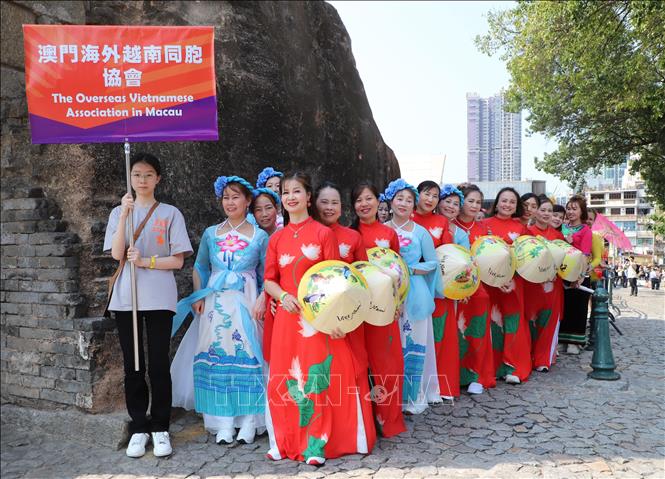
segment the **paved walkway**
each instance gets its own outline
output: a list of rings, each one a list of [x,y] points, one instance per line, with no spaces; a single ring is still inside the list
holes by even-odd
[[[158,460],[149,451],[142,459],[128,459],[124,453],[21,430],[2,429],[1,474],[3,479],[26,478],[135,479],[140,477],[193,478],[232,477],[236,478],[319,477],[341,478],[360,477],[384,478],[465,477],[546,478],[665,477],[665,291],[652,292],[643,288],[637,298],[630,298],[626,289],[615,291],[615,304],[621,304],[623,313],[618,322],[625,336],[611,332],[614,354],[622,378],[615,382],[590,381],[585,375],[590,369],[591,352],[585,352],[579,356],[563,356],[550,374],[535,373],[529,382],[518,386],[502,384],[482,396],[464,396],[452,406],[435,406],[420,416],[407,418],[409,431],[397,438],[381,439],[371,456],[356,455],[329,461],[324,467],[316,468],[290,461],[270,462],[264,458],[268,440],[263,436],[255,444],[229,447],[216,445],[213,438],[203,431],[200,420],[194,414],[180,414],[171,429],[175,452],[170,458]]]

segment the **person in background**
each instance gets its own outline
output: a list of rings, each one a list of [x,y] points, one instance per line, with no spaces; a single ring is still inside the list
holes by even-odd
[[[504,378],[508,384],[517,384],[527,381],[532,369],[531,352],[531,340],[529,326],[524,309],[524,281],[516,272],[512,279],[503,287],[486,286],[492,302],[491,318],[496,327],[496,336],[504,340],[494,344],[494,363],[497,378]],[[525,234],[529,234],[527,228],[519,221],[523,214],[523,205],[518,192],[512,188],[507,187],[500,190],[493,204],[490,217],[484,221],[490,234],[498,236],[510,246],[517,237]]]
[[[651,289],[654,290],[659,290],[661,277],[660,279],[660,277],[661,273],[658,267],[653,267],[650,272],[649,275],[649,279],[651,283]]]
[[[458,322],[460,350],[460,382],[462,386],[467,386],[467,392],[471,394],[482,394],[485,389],[496,387],[496,381],[491,336],[492,329],[490,315],[491,305],[489,295],[484,284],[480,282],[478,289],[472,296],[465,301],[458,301]],[[476,221],[477,216],[482,207],[483,195],[480,189],[474,184],[465,183],[458,186],[464,198],[457,218],[453,220],[455,225],[466,233],[470,244],[480,237],[489,234],[483,221]]]
[[[157,457],[167,457],[173,452],[168,431],[172,402],[172,387],[169,366],[169,353],[172,324],[177,302],[177,287],[173,271],[181,269],[185,258],[193,253],[183,216],[176,207],[155,201],[155,190],[161,179],[161,166],[157,157],[146,153],[138,153],[130,162],[131,185],[136,195],[135,201],[130,192],[123,196],[121,205],[111,211],[105,235],[103,250],[111,252],[113,258],[120,262],[120,270],[112,290],[108,310],[114,313],[124,363],[124,388],[126,404],[131,421],[129,425],[130,439],[126,452],[127,456],[135,458],[143,456],[149,439],[153,441],[153,454]],[[138,317],[139,370],[135,372],[132,301],[130,269],[125,262],[133,263],[136,270],[136,282]],[[126,225],[130,213],[138,236],[133,247],[128,248],[129,240]],[[149,388],[145,380],[146,366],[143,343],[144,329],[147,335]],[[147,414],[150,406],[150,420]]]
[[[385,198],[385,196],[381,193],[379,196],[379,204],[377,212],[378,214],[378,219],[380,223],[385,223],[391,219],[391,214],[389,202]]]
[[[551,226],[556,230],[561,231],[561,228],[565,219],[566,210],[563,206],[556,204],[553,205],[553,210],[551,222]]]
[[[539,198],[536,194],[529,192],[531,193],[526,193],[521,196],[521,199],[523,207],[523,214],[519,221],[524,225],[528,227],[533,223],[535,214],[540,204]]]
[[[639,266],[635,261],[634,256],[630,256],[629,261],[626,268],[626,276],[630,285],[631,291],[629,296],[638,296],[638,286],[637,281],[639,274]]]
[[[434,310],[432,317],[436,363],[440,394],[444,400],[450,401],[459,396],[459,348],[456,316],[455,301],[444,297],[438,290],[434,299]],[[412,216],[412,220],[427,230],[432,238],[435,248],[454,242],[450,230],[451,226],[447,216],[435,214],[438,207],[441,189],[438,184],[432,181],[424,181],[419,184],[417,189],[419,194],[416,210]],[[457,200],[459,206],[459,198]]]
[[[271,167],[265,167],[260,173],[257,178],[256,185],[257,189],[267,188],[279,195],[280,193],[280,189],[281,181],[284,176],[282,172],[278,171]],[[278,211],[276,222],[277,227],[280,228],[284,226],[283,216],[280,208]]]
[[[588,288],[591,284],[588,276],[570,284],[570,287],[565,289],[564,296],[564,313],[560,328],[559,341],[566,346],[566,353],[571,354],[580,354],[580,346],[584,346],[586,342],[586,336],[589,298],[589,293],[577,288],[579,283]],[[592,244],[592,231],[586,224],[588,217],[586,202],[585,198],[579,195],[573,195],[566,204],[566,216],[567,222],[561,227],[565,240],[581,251],[589,258],[591,254]]]
[[[386,225],[391,226],[397,233],[400,245],[400,254],[409,268],[410,284],[407,297],[399,316],[400,334],[404,359],[404,390],[403,395],[404,409],[407,413],[416,414],[422,413],[428,407],[428,403],[441,403],[434,346],[432,315],[435,307],[434,302],[435,291],[440,291],[442,286],[440,269],[432,238],[428,231],[411,219],[416,205],[419,204],[419,192],[402,178],[390,182],[384,193],[391,204],[393,217]],[[432,210],[438,200],[438,187],[435,183],[436,188]],[[447,221],[442,218],[445,222],[445,233],[448,232]]]
[[[604,240],[600,233],[592,231],[592,252],[589,264],[589,272],[592,286],[594,285],[603,278],[603,269],[604,265],[603,261],[603,257],[605,253],[605,249]],[[587,208],[588,217],[586,223],[591,230],[597,213],[594,208]]]
[[[449,231],[452,236],[454,243],[464,247],[470,250],[469,238],[468,233],[462,228],[453,222],[459,215],[464,202],[464,197],[462,192],[452,184],[447,184],[442,186],[439,196],[439,202],[437,208],[438,214],[447,218],[449,223]]]
[[[379,432],[385,437],[391,437],[407,431],[401,407],[403,391],[404,361],[401,348],[399,322],[396,320],[384,326],[365,325],[365,336],[371,380],[374,390],[386,392],[386,397],[372,396],[374,414]],[[396,231],[377,220],[378,214],[379,194],[372,182],[364,181],[356,185],[351,192],[351,202],[354,208],[355,218],[351,227],[360,233],[365,249],[377,247],[389,248],[398,253],[400,248],[400,244]]]
[[[534,369],[539,372],[547,372],[556,359],[556,349],[560,319],[563,312],[563,282],[559,276],[555,275],[552,281],[538,284],[524,281],[525,301],[525,313],[530,325],[532,337],[532,357]],[[564,239],[563,234],[551,226],[551,218],[553,210],[553,203],[547,196],[543,195],[539,197],[539,207],[534,216],[534,224],[529,229],[530,234],[547,240]]]

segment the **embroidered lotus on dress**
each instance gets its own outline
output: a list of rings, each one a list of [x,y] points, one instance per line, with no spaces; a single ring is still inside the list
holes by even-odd
[[[345,243],[340,243],[339,246],[340,255],[342,258],[346,258],[348,255],[350,251],[350,245],[349,245]]]
[[[301,250],[304,256],[310,260],[314,261],[318,259],[320,255],[321,249],[320,245],[312,244],[307,245],[302,245]]]
[[[294,261],[295,257],[285,253],[281,255],[279,259],[279,264],[281,268],[285,267]]]
[[[463,312],[460,312],[458,318],[458,324],[457,324],[459,332],[463,334],[466,328],[465,327],[465,317]]]
[[[520,236],[519,233],[513,232],[509,232],[508,235],[513,241]]]
[[[399,241],[400,247],[401,248],[409,246],[411,243],[412,242],[410,238],[398,234]]]
[[[306,338],[315,335],[318,331],[312,327],[308,321],[307,321],[301,316],[299,319],[299,323],[302,329],[298,330],[301,335],[301,336]]]
[[[554,285],[553,282],[549,281],[542,284],[543,290],[545,293],[549,293],[554,290],[553,289]]]
[[[235,252],[243,249],[247,247],[249,243],[245,240],[241,239],[236,235],[228,235],[224,240],[216,242],[222,252]]]
[[[375,240],[375,244],[379,247],[385,248],[389,248],[390,246],[390,241],[387,239],[382,239],[384,238],[380,239],[377,239]]]
[[[440,238],[443,232],[443,229],[440,227],[435,227],[433,228],[429,228],[429,231],[432,236],[438,239]]]

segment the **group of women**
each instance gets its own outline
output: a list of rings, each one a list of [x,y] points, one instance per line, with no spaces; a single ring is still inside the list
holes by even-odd
[[[217,443],[252,442],[256,435],[268,431],[270,448],[266,455],[272,460],[291,459],[317,465],[341,455],[371,452],[378,434],[388,438],[406,431],[404,415],[421,414],[429,405],[457,398],[463,385],[471,395],[496,386],[497,378],[514,385],[526,381],[533,370],[547,371],[555,360],[558,337],[576,345],[585,342],[586,307],[574,284],[565,286],[560,279],[541,284],[529,283],[516,275],[502,288],[483,285],[467,300],[455,301],[442,296],[442,279],[435,247],[452,242],[468,248],[479,236],[497,235],[510,244],[521,234],[564,239],[590,255],[590,229],[585,225],[586,209],[583,198],[573,196],[565,207],[566,223],[549,198],[532,195],[521,196],[510,187],[500,190],[486,219],[482,209],[483,193],[473,184],[441,186],[428,180],[415,187],[398,178],[381,193],[371,182],[360,182],[351,192],[352,225],[342,226],[343,197],[338,186],[324,181],[314,190],[308,175],[299,171],[286,175],[267,167],[254,185],[239,176],[220,176],[213,185],[226,219],[206,229],[200,241],[193,274],[194,293],[170,309],[169,330],[175,333],[191,311],[194,315],[171,364],[172,404],[201,412],[206,430],[215,434]],[[367,261],[367,249],[378,246],[397,251],[408,266],[410,290],[394,321],[384,327],[364,324],[346,335],[338,329],[329,334],[315,331],[302,316],[296,290],[307,269],[324,260]],[[126,454],[136,458],[143,454],[149,438],[144,409],[130,408],[133,435]],[[133,186],[143,210],[154,201],[154,190],[146,192],[145,177],[132,173]],[[155,259],[131,247],[126,257],[140,269],[154,269]],[[133,353],[123,345],[126,378],[132,375]],[[119,212],[137,211],[131,198],[125,197]],[[155,455],[162,436],[154,437]],[[116,236],[117,226],[106,234]]]

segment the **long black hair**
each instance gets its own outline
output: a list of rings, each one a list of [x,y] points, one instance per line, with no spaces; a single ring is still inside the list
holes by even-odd
[[[300,171],[294,171],[285,175],[280,182],[280,198],[283,193],[284,185],[286,181],[294,180],[302,185],[306,192],[310,194],[310,201],[308,202],[307,209],[309,215],[313,217],[316,209],[313,204],[313,192],[311,178],[307,173]],[[290,221],[289,214],[283,204],[282,211],[284,221],[284,226],[288,225],[289,221]]]
[[[515,196],[516,200],[516,211],[512,215],[513,218],[522,218],[524,210],[521,198],[518,192],[514,188],[510,187],[504,187],[497,194],[492,206],[490,213],[490,217],[496,215],[497,209],[498,201],[501,195],[505,192],[510,192]]]
[[[359,226],[360,220],[355,210],[355,205],[356,201],[360,196],[365,189],[367,189],[376,197],[378,202],[379,196],[379,192],[376,186],[372,182],[368,180],[364,180],[359,183],[352,189],[350,198],[351,200],[351,208],[353,212],[353,220],[351,226],[352,229],[358,230]]]

